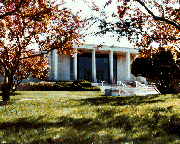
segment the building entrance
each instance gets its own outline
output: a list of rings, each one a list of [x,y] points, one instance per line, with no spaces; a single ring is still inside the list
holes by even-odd
[[[92,81],[92,54],[81,54],[83,55],[78,55],[78,62],[77,60],[78,64],[78,80],[83,80]]]
[[[100,83],[101,81],[105,81],[105,83],[108,83],[109,79],[109,72],[108,74],[109,69],[108,65],[109,61],[108,59],[108,55],[102,54],[100,55],[96,55],[96,74],[97,82]]]
[[[77,79],[80,80],[86,80],[92,82],[92,54],[90,53],[84,53],[80,55],[78,55],[77,64]],[[101,83],[101,81],[105,81],[105,83],[109,83],[110,72],[109,71],[109,55],[107,54],[96,54],[96,78],[98,83]],[[117,80],[117,58],[118,57],[114,56],[113,61],[113,74],[114,82],[118,81]],[[71,63],[71,78],[72,76],[71,80],[73,77],[73,66]],[[71,62],[72,64],[72,59]]]

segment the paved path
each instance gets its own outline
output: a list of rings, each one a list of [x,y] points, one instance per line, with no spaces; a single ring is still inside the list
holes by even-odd
[[[139,87],[139,88],[128,86],[123,88],[123,86],[98,86],[100,87],[102,92],[105,92],[105,88],[106,89],[121,90],[120,91],[121,94],[119,95],[141,95],[156,94],[160,94],[153,88],[155,87],[150,86],[146,89],[147,88],[143,88]]]

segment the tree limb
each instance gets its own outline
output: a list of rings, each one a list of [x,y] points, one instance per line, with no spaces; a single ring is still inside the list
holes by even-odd
[[[165,39],[175,41],[179,41],[180,39],[180,38],[175,39],[177,38],[156,38],[152,37],[153,40],[157,40],[160,39],[164,40]]]
[[[55,47],[57,48],[51,48],[51,50],[45,50],[45,51],[38,54],[31,55],[26,57],[20,58],[20,60],[29,58],[33,58],[38,56],[42,56],[49,53],[50,52],[56,49],[59,49],[59,47]]]
[[[149,10],[147,6],[140,0],[135,0],[138,2],[144,7],[153,18],[154,20],[158,20],[163,21],[176,27],[176,28],[180,30],[180,25],[179,25],[174,22],[167,19],[163,17],[155,16],[153,12]]]
[[[0,14],[0,19],[2,19],[6,16],[11,15],[19,10],[19,9],[23,3],[24,0],[21,0],[19,4],[17,5],[15,9],[10,12],[6,12],[5,14],[1,15]]]

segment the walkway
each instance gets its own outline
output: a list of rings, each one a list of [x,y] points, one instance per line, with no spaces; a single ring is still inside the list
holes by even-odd
[[[137,95],[144,95],[155,94],[159,94],[156,90],[152,85],[145,85],[148,87],[144,88],[146,87],[136,87],[138,88],[129,85],[128,84],[126,88],[125,86],[123,87],[124,86],[111,85],[107,85],[107,84],[102,86],[102,84],[98,84],[101,85],[97,87],[100,87],[102,92],[105,92],[105,89],[111,89],[120,91],[120,96],[124,96],[124,95],[128,96]]]

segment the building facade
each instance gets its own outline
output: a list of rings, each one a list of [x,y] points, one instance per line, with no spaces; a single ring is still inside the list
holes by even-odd
[[[95,83],[100,83],[102,80],[106,83],[117,83],[117,81],[122,81],[123,83],[132,82],[137,80],[141,82],[146,83],[146,79],[141,77],[134,77],[131,73],[130,66],[133,61],[137,56],[138,55],[138,51],[137,49],[121,47],[117,47],[103,46],[97,49],[97,45],[89,44],[85,44],[80,46],[75,46],[75,48],[82,53],[78,55],[76,51],[74,54],[74,59],[72,56],[63,54],[57,54],[55,50],[50,53],[49,58],[49,64],[51,68],[49,70],[49,78],[47,79],[54,81],[65,81],[82,80],[86,80]]]

